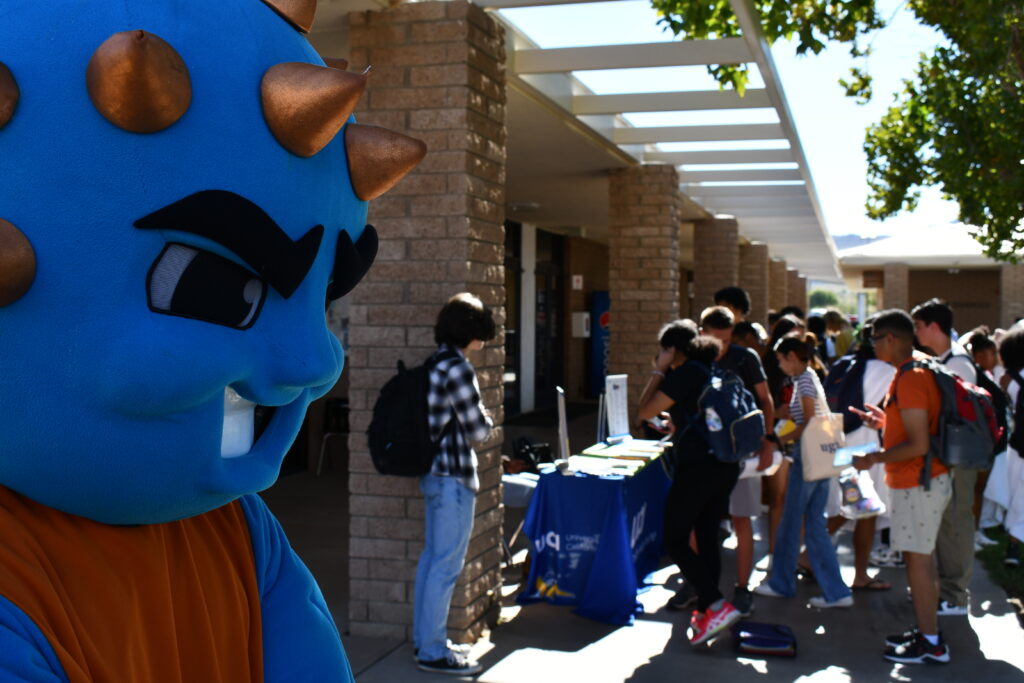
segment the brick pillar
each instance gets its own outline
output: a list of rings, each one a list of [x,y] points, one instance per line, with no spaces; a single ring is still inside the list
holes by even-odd
[[[1000,268],[1000,295],[1001,299],[1000,326],[1006,330],[1019,318],[1024,317],[1024,264],[1002,264]]]
[[[498,425],[502,423],[504,343],[504,208],[506,151],[504,30],[483,10],[462,0],[402,4],[386,11],[350,13],[353,69],[373,65],[367,93],[356,115],[360,122],[382,125],[424,139],[430,152],[418,168],[385,196],[370,203],[370,219],[382,237],[378,257],[365,282],[353,291],[350,318],[350,513],[350,625],[352,635],[405,637],[411,633],[414,579],[423,536],[423,505],[415,479],[377,475],[368,456],[365,434],[380,387],[394,373],[397,359],[418,365],[434,348],[433,327],[438,309],[453,293],[470,290],[495,310],[500,335],[471,360],[476,367],[484,402]],[[488,442],[479,447],[481,488],[476,501],[476,518],[465,566],[455,589],[449,620],[449,635],[456,643],[474,640],[496,613],[500,589],[500,540],[501,536],[500,451],[503,435],[499,425]]]
[[[800,297],[800,292],[799,271],[794,268],[790,267],[786,269],[787,287],[786,305],[797,305],[806,308],[799,303]]]
[[[794,303],[806,312],[808,308],[807,277],[803,275],[798,275],[795,282],[795,292],[790,293],[790,297]]]
[[[769,307],[769,259],[768,246],[763,243],[752,243],[739,246],[739,274],[738,285],[748,293],[751,303],[751,310],[747,317],[749,321],[767,325],[767,314]]]
[[[713,218],[695,222],[694,227],[694,317],[699,316],[703,309],[714,304],[713,295],[717,290],[727,286],[736,286],[739,281],[739,260],[738,227],[737,221],[732,218]]]
[[[898,308],[908,311],[910,307],[909,296],[909,267],[903,263],[890,263],[884,265],[884,284],[882,292],[882,307],[886,309]]]
[[[787,298],[788,283],[787,268],[786,261],[781,259],[772,259],[769,264],[769,309],[778,312],[788,304]]]
[[[630,415],[635,415],[635,406],[650,374],[650,360],[657,351],[657,333],[662,325],[679,317],[679,235],[681,200],[677,170],[669,165],[642,165],[629,168],[612,170],[610,174],[609,277],[611,332],[609,354],[609,374],[629,374]]]

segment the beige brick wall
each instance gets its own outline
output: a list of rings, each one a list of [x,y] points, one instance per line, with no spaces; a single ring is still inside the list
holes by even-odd
[[[788,286],[789,282],[787,272],[787,265],[785,260],[779,259],[772,259],[769,263],[769,310],[779,311],[788,304]]]
[[[1003,264],[1000,268],[1000,318],[999,325],[1006,330],[1019,318],[1024,317],[1024,264]]]
[[[746,319],[766,325],[769,306],[769,254],[767,244],[755,242],[739,246],[739,276],[738,283],[747,293],[751,301],[751,310]]]
[[[361,122],[386,126],[424,140],[430,152],[418,168],[387,194],[371,203],[369,219],[382,237],[377,261],[366,280],[353,292],[350,316],[350,506],[350,622],[352,635],[406,637],[411,629],[415,569],[423,538],[423,507],[416,480],[376,474],[367,451],[365,433],[380,386],[394,373],[397,360],[418,364],[434,349],[433,326],[438,309],[452,294],[468,289],[496,311],[499,324],[504,322],[504,208],[506,147],[504,32],[486,12],[461,0],[400,5],[387,11],[349,14],[352,69],[373,67],[367,93],[355,115]],[[500,425],[479,449],[481,484],[472,539],[449,615],[450,637],[458,643],[475,639],[495,614],[500,584],[501,495],[499,450],[503,437]],[[499,426],[502,422],[503,333],[471,360],[477,369],[483,400]]]
[[[657,351],[657,332],[663,324],[679,317],[679,227],[682,202],[677,171],[670,165],[643,165],[630,168],[611,170],[610,181],[609,269],[610,323],[609,374],[628,374],[631,415],[635,415],[635,406],[651,370],[650,361]]]
[[[909,297],[909,267],[903,263],[890,263],[884,265],[884,286],[882,292],[882,298],[881,307],[885,309],[897,308],[909,311],[911,304]]]
[[[694,226],[694,290],[693,313],[696,319],[703,309],[714,304],[713,293],[722,287],[739,285],[739,260],[738,227],[737,220],[730,218],[713,218],[696,222]]]

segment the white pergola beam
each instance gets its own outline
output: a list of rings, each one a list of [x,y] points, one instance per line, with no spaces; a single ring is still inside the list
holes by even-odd
[[[637,112],[687,111],[762,108],[772,108],[772,103],[765,89],[747,90],[745,96],[741,97],[734,91],[705,91],[600,95],[577,95],[572,98],[572,110],[574,114],[581,115],[615,114]]]
[[[699,151],[687,152],[647,152],[644,156],[645,162],[656,162],[669,163],[677,166],[686,165],[715,164],[787,163],[795,161],[790,149],[765,150],[751,149],[744,150]]]
[[[731,197],[701,198],[708,206],[750,209],[758,207],[777,207],[781,206],[800,207],[811,207],[808,197],[792,196],[764,196],[760,197],[735,195]]]
[[[618,144],[641,144],[665,142],[700,142],[709,141],[785,139],[785,134],[779,124],[731,124],[727,125],[703,125],[681,126],[615,128],[613,135],[613,141]]]
[[[747,169],[745,170],[688,171],[680,172],[680,179],[686,182],[717,182],[740,181],[765,181],[798,180],[802,178],[799,169],[769,169],[759,170]]]
[[[802,185],[765,185],[705,186],[681,184],[680,188],[683,193],[692,198],[710,199],[724,197],[807,197],[806,187]]]
[[[481,1],[473,3],[485,9],[500,9],[559,5],[570,4],[579,4],[582,0],[479,0]],[[613,0],[586,0],[586,2],[598,2],[611,1]]]
[[[688,40],[660,43],[596,46],[547,49],[520,49],[515,51],[514,60],[516,74],[533,74],[566,72],[590,70],[704,65],[713,64],[740,64],[754,61],[745,40],[739,37],[715,40]]]
[[[760,218],[807,217],[816,217],[812,206],[796,207],[739,207],[710,205],[717,211],[734,214],[742,221]]]

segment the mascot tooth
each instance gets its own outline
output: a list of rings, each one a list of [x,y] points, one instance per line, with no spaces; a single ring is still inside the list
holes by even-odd
[[[0,681],[348,681],[353,676],[321,592],[256,493],[271,485],[312,401],[328,392],[343,368],[343,350],[326,326],[323,303],[347,294],[365,274],[376,254],[377,234],[366,223],[367,203],[396,184],[427,153],[421,141],[353,121],[368,75],[348,72],[344,60],[322,60],[303,36],[313,26],[316,0],[121,0],[117,2],[5,0],[0,25],[0,378]],[[272,414],[265,426],[255,427],[257,412]]]

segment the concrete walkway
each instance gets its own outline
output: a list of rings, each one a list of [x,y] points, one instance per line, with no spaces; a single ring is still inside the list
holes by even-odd
[[[797,636],[799,652],[795,659],[738,657],[727,634],[709,646],[692,648],[687,641],[688,615],[663,609],[678,579],[673,565],[655,574],[655,585],[639,597],[644,609],[633,626],[613,627],[576,616],[569,609],[540,604],[519,608],[512,599],[520,575],[517,568],[508,569],[502,622],[472,653],[486,668],[477,679],[483,683],[540,683],[574,681],[601,683],[690,680],[813,681],[983,681],[987,683],[1024,681],[1024,633],[1004,592],[992,583],[979,563],[972,582],[973,606],[969,617],[941,617],[940,625],[951,648],[952,662],[947,665],[895,665],[881,659],[884,635],[901,631],[914,622],[902,570],[884,568],[881,575],[894,585],[890,591],[855,594],[856,605],[852,609],[820,610],[807,606],[806,599],[819,593],[815,584],[803,584],[794,599],[758,598],[752,620],[789,624]],[[360,683],[446,679],[450,677],[420,672],[415,666],[410,645],[393,643],[388,649],[370,641],[345,641]],[[841,535],[840,559],[847,582],[853,577],[848,535]],[[730,574],[735,562],[732,550],[724,550],[723,565]],[[732,586],[732,575],[726,575],[721,585]],[[755,572],[754,585],[765,575]],[[372,654],[361,649],[377,645]]]
[[[725,635],[708,647],[691,648],[687,636],[689,615],[663,609],[680,579],[673,564],[654,574],[654,586],[639,596],[644,609],[632,627],[614,627],[574,615],[570,609],[541,604],[519,607],[514,602],[521,578],[521,567],[506,569],[501,623],[471,653],[486,667],[477,680],[483,683],[596,683],[692,681],[822,682],[933,681],[1024,682],[1024,632],[1004,591],[992,583],[979,562],[972,581],[973,610],[969,617],[941,617],[940,625],[951,649],[952,662],[947,665],[896,665],[881,659],[885,635],[900,632],[915,622],[902,569],[880,569],[881,576],[894,585],[888,592],[855,593],[855,607],[844,610],[820,610],[809,607],[806,599],[819,593],[815,584],[802,584],[793,600],[756,597],[756,608],[751,620],[786,624],[795,631],[799,649],[796,659],[739,657],[733,650],[731,636]],[[444,680],[452,677],[420,672],[413,662],[411,644],[345,639],[359,683]],[[521,435],[556,444],[555,426],[512,423],[506,426],[506,443]],[[569,422],[573,449],[593,442],[595,414],[585,414]],[[848,530],[839,532],[839,557],[846,582],[853,580],[852,554]],[[730,595],[736,569],[732,538],[723,551],[723,589]],[[756,555],[764,567],[768,544],[762,538],[761,525],[755,523]],[[506,511],[506,528],[518,523],[515,510]],[[755,571],[751,585],[759,583],[765,572]]]

